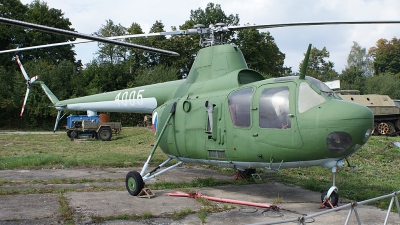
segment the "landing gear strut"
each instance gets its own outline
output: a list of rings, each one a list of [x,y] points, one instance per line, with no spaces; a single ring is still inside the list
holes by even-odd
[[[127,190],[130,194],[134,196],[138,196],[139,194],[145,186],[145,182],[161,174],[182,164],[183,162],[181,161],[160,171],[156,173],[156,171],[164,166],[174,158],[169,158],[154,169],[146,174],[146,171],[157,147],[165,131],[171,117],[174,115],[176,107],[176,102],[174,102],[169,115],[157,139],[147,160],[144,165],[140,174],[136,171],[131,171],[126,175],[126,179],[125,181]]]
[[[335,185],[335,176],[337,168],[336,166],[334,167],[332,167],[332,180],[333,184],[332,187],[327,190],[322,192],[321,197],[322,204],[321,204],[320,208],[328,207],[333,208],[338,205],[339,199],[339,197],[337,193],[338,192],[338,188]]]

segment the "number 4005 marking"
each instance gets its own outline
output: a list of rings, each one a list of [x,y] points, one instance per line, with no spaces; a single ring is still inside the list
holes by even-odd
[[[130,92],[126,91],[127,92],[119,92],[115,98],[115,101],[118,101],[118,106],[120,106],[120,100],[121,102],[122,100],[121,104],[126,107],[129,103],[132,107],[133,106],[135,105],[135,100],[137,100],[137,103],[140,105],[144,104],[143,103],[143,97],[141,93],[145,90],[139,90],[136,96],[136,92],[135,90]],[[121,93],[123,94],[121,96]]]

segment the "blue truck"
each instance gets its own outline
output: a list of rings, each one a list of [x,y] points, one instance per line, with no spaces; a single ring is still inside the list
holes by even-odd
[[[67,124],[66,128],[67,130],[67,135],[72,141],[80,136],[92,137],[99,139],[103,141],[108,141],[112,138],[112,133],[120,133],[121,129],[122,129],[121,122],[100,122],[100,116],[96,115],[97,116],[79,115],[72,115],[67,117]]]

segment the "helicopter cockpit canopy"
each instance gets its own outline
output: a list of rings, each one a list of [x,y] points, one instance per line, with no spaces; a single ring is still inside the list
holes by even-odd
[[[306,76],[305,79],[311,83],[314,87],[325,95],[323,96],[329,97],[327,98],[341,99],[338,95],[331,90],[327,85],[319,80],[309,76]],[[299,79],[299,77],[297,76],[288,76],[284,77],[280,77],[275,79],[274,81],[277,82],[287,81],[292,80]]]
[[[338,95],[331,90],[327,85],[319,80],[312,77],[307,76],[304,78],[310,82],[328,98],[341,99]]]
[[[309,82],[304,82],[300,83],[299,89],[298,102],[298,110],[300,114],[314,107],[327,101],[327,99],[342,99],[338,95],[333,92],[327,85],[317,79],[307,76],[304,78]],[[298,79],[300,78],[297,76],[289,76],[285,77],[281,77],[274,80],[276,82],[280,82]]]

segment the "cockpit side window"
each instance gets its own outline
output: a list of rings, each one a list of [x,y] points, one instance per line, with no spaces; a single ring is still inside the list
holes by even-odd
[[[231,93],[228,99],[228,102],[231,118],[234,125],[244,127],[249,127],[251,123],[250,118],[250,114],[251,100],[253,92],[253,88],[248,88],[240,90]]]
[[[259,124],[260,128],[269,128],[284,129],[288,129],[291,127],[291,123],[289,117],[288,118],[289,112],[289,87],[283,86],[284,87],[267,88],[263,90],[260,97],[259,118]]]
[[[302,82],[300,85],[299,89],[298,102],[298,109],[299,113],[301,113],[305,112],[315,106],[323,103],[326,102],[326,99],[311,88],[310,86],[311,85],[306,82]]]

